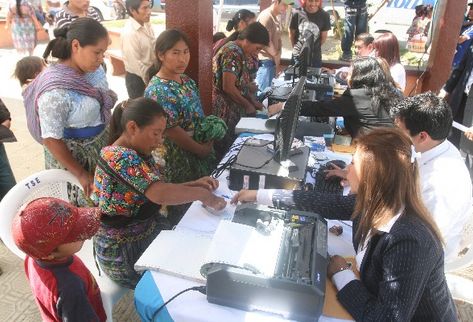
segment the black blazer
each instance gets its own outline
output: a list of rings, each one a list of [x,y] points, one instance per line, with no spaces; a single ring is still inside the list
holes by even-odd
[[[286,205],[280,201],[279,204],[285,208],[294,208],[305,211],[315,212],[328,219],[350,220],[352,213],[353,213],[356,200],[356,195],[352,195],[344,196],[340,194],[322,193],[314,191],[295,190],[293,193],[293,197],[294,205]],[[277,200],[273,200],[273,204],[277,204]]]
[[[353,280],[340,290],[337,295],[339,300],[356,321],[440,321],[444,322],[457,321],[456,310],[446,282],[444,270],[444,256],[442,247],[440,243],[422,221],[415,217],[407,215],[401,215],[388,233],[378,233],[371,238],[360,268],[360,280]],[[356,219],[353,226],[355,232],[358,226]],[[359,247],[355,244],[355,249]]]
[[[453,119],[459,122],[462,122],[463,113],[462,106],[462,101],[465,89],[470,75],[473,69],[473,43],[472,43],[463,57],[461,61],[452,71],[449,78],[445,84],[444,89],[449,95],[448,101],[452,109]]]
[[[444,87],[444,90],[449,93],[449,103],[452,109],[454,120],[463,124],[468,127],[473,126],[473,85],[470,90],[464,106],[462,106],[462,102],[464,102],[464,91],[466,87],[468,79],[470,76],[473,69],[473,42],[466,52],[461,61],[456,68],[452,70],[451,74]],[[460,150],[469,154],[473,154],[473,141],[469,140],[461,134],[460,143]]]
[[[361,280],[352,281],[337,293],[337,297],[342,304],[357,321],[457,321],[456,310],[445,279],[444,268],[444,254],[442,246],[422,221],[415,217],[402,214],[393,226],[389,233],[380,233],[372,237],[360,268]],[[326,218],[348,220],[353,212],[356,200],[356,195],[343,196],[336,194],[319,193],[312,191],[293,191],[294,207],[298,209],[317,212]],[[358,227],[358,220],[354,220],[353,225],[353,237]],[[354,248],[358,249],[358,242],[353,240]],[[279,206],[288,207],[292,205],[286,205],[280,201]]]
[[[347,89],[342,96],[329,101],[303,102],[300,115],[305,116],[343,116],[345,127],[352,137],[356,137],[360,131],[369,131],[377,127],[393,127],[393,121],[389,114],[389,107],[381,108],[374,110],[371,104],[372,96],[370,92],[364,88]]]

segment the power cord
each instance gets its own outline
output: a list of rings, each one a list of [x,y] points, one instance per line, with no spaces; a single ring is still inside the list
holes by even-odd
[[[217,167],[211,172],[210,176],[215,179],[219,177],[225,170],[229,168],[234,164],[236,164],[244,167],[258,169],[264,166],[271,161],[272,158],[266,161],[265,163],[258,167],[253,167],[235,163],[237,159],[237,154],[233,154],[223,163],[217,165]],[[241,143],[235,144],[231,146],[228,153],[239,152],[243,146],[260,147],[264,147],[269,145],[273,143],[273,141],[269,141],[262,143],[250,143],[251,139],[250,138]]]
[[[217,179],[224,171],[232,166],[235,162],[237,158],[237,155],[232,155],[223,163],[218,165],[211,173],[210,176],[215,179]]]
[[[410,97],[415,90],[417,93],[417,89],[420,81],[424,76],[427,70],[427,68],[424,69],[424,70],[416,80],[415,85],[411,90],[408,95]],[[419,60],[417,67],[417,72],[419,72],[420,71],[420,67],[423,61],[423,59],[428,49],[425,49],[425,50]]]
[[[272,160],[273,160],[274,156],[270,156],[272,157],[270,158],[260,165],[256,166],[254,166],[242,164],[235,162],[235,166],[236,165],[247,168],[252,169],[260,169],[266,165]]]
[[[188,288],[182,291],[181,291],[172,297],[167,301],[160,306],[153,314],[151,321],[154,321],[159,312],[168,304],[173,300],[182,294],[189,291],[197,291],[205,295],[206,295],[206,286],[196,286],[194,287]]]

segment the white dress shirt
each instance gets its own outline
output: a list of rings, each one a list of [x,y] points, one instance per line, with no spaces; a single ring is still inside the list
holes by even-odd
[[[394,81],[399,85],[401,90],[404,91],[406,86],[406,73],[405,69],[402,64],[398,63],[396,63],[396,64],[390,67],[390,69],[391,75]]]
[[[121,48],[124,60],[125,69],[127,72],[135,74],[139,76],[145,81],[147,71],[152,65],[155,60],[155,54],[154,49],[156,38],[153,31],[151,23],[146,23],[142,26],[134,19],[131,16],[127,21],[122,31],[121,38]]]
[[[419,166],[423,201],[433,217],[442,234],[445,244],[445,262],[449,262],[459,253],[462,236],[462,230],[472,215],[472,185],[468,170],[457,148],[447,140],[432,149],[421,154],[420,160],[418,160]]]

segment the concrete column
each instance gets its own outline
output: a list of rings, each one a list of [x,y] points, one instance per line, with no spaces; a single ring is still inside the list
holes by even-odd
[[[435,23],[432,36],[433,36],[430,55],[425,76],[422,81],[421,92],[430,90],[436,92],[441,88],[448,78],[450,74],[453,57],[458,39],[460,29],[465,11],[467,0],[437,0],[438,4],[438,11],[436,14],[436,20],[431,23]]]
[[[174,28],[179,29],[188,35],[190,42],[190,48],[191,58],[189,66],[185,72],[197,82],[204,111],[207,115],[211,113],[212,67],[212,37],[213,17],[212,0],[173,0],[171,1],[166,1],[166,29]]]

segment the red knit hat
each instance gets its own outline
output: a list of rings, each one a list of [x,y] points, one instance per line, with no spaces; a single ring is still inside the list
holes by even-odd
[[[48,256],[60,245],[88,239],[92,237],[97,231],[100,225],[100,212],[98,208],[78,208],[65,201],[55,198],[39,198],[22,207],[13,220],[12,225],[12,231],[13,239],[17,246],[28,255],[34,258],[40,259]]]

